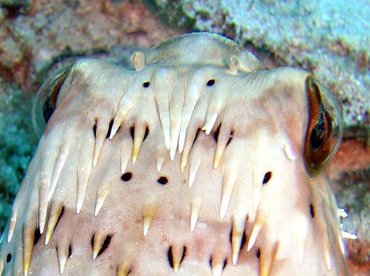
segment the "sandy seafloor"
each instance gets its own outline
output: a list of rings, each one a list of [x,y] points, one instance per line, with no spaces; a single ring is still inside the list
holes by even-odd
[[[343,144],[329,169],[340,208],[345,209],[349,216],[343,220],[343,229],[359,238],[347,241],[349,259],[353,273],[358,275],[370,273],[370,98],[370,75],[369,71],[370,35],[370,0],[352,1],[308,1],[240,1],[236,0],[198,1],[108,1],[68,0],[60,1],[0,0],[0,230],[4,226],[9,215],[12,202],[37,144],[37,136],[33,131],[30,116],[32,99],[43,79],[60,65],[85,56],[94,56],[115,61],[127,60],[129,51],[134,48],[150,47],[173,35],[193,31],[210,31],[219,33],[233,39],[251,51],[270,68],[289,65],[312,71],[323,84],[332,90],[343,110],[345,131]]]

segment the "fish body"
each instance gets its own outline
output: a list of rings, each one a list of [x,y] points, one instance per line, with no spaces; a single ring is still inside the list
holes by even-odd
[[[34,157],[14,203],[12,215],[5,231],[0,254],[0,266],[3,275],[295,275],[347,275],[347,270],[336,206],[324,168],[337,149],[341,135],[340,113],[330,94],[306,71],[290,68],[265,70],[254,57],[231,41],[213,34],[201,33],[177,37],[151,50],[133,53],[131,66],[124,67],[93,59],[83,59],[51,77],[40,89],[41,109],[47,124]]]

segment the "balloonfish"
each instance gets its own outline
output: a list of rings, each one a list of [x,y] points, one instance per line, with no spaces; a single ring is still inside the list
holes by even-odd
[[[14,202],[11,217],[3,235],[0,256],[1,275],[302,275],[344,275],[348,273],[335,200],[324,168],[337,150],[342,136],[341,113],[331,94],[307,71],[287,67],[268,70],[250,53],[229,39],[211,33],[194,33],[173,38],[151,49],[133,52],[128,66],[109,63],[98,59],[81,59],[52,75],[41,87],[37,97],[35,123],[46,125],[36,152]]]

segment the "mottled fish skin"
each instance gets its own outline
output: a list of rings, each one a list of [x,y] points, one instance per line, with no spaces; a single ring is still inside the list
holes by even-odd
[[[330,95],[308,72],[291,68],[265,70],[253,56],[232,42],[214,34],[201,33],[181,36],[145,52],[133,52],[131,67],[123,67],[92,59],[80,60],[47,80],[39,93],[47,98],[43,106],[47,124],[34,157],[14,203],[12,215],[5,231],[0,254],[1,275],[292,275],[348,275],[336,206],[324,168],[337,149],[341,138],[340,113]]]

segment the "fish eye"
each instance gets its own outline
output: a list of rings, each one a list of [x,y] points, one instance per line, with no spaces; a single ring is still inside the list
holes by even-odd
[[[334,156],[339,146],[342,136],[343,128],[342,126],[341,113],[334,98],[328,90],[327,90],[311,76],[308,76],[306,80],[306,90],[308,102],[308,124],[306,134],[304,150],[304,156],[306,168],[309,174],[313,176],[319,173],[324,165]]]
[[[58,95],[64,82],[72,68],[73,64],[58,71],[48,78],[40,88],[36,96],[35,101],[33,105],[33,123],[36,131],[41,132],[51,117],[53,113],[56,108],[56,104],[58,97]]]

